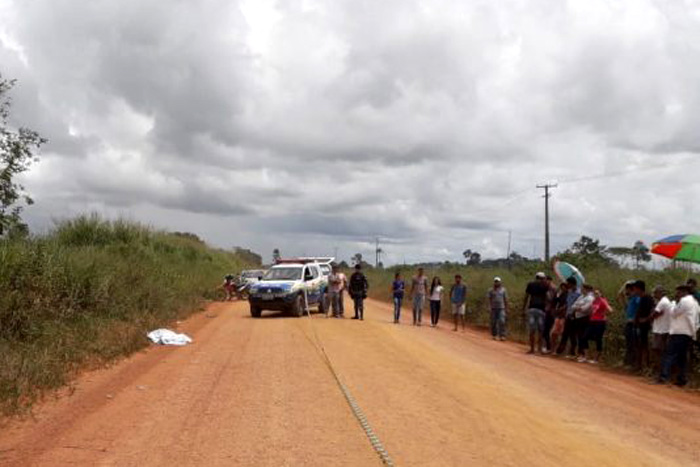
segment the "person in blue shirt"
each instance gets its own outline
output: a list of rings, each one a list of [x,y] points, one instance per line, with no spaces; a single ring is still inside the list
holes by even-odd
[[[556,355],[562,355],[566,349],[567,342],[570,342],[569,358],[575,358],[578,341],[578,337],[575,321],[575,315],[573,305],[581,295],[581,291],[579,290],[577,280],[573,277],[569,277],[566,282],[568,290],[566,296],[566,309],[564,319],[564,327],[560,342],[556,351]]]
[[[405,282],[403,281],[399,272],[398,271],[395,275],[394,281],[392,283],[392,287],[391,292],[394,305],[394,324],[398,324],[400,320],[401,308],[405,290]]]
[[[618,293],[618,301],[625,310],[626,320],[624,331],[626,346],[624,361],[625,365],[630,367],[635,365],[637,358],[637,338],[635,324],[640,301],[640,297],[634,293],[634,287],[635,281],[627,281]]]
[[[452,307],[452,312],[454,320],[454,331],[458,331],[458,324],[461,318],[462,328],[463,332],[466,327],[465,317],[466,309],[465,303],[466,301],[467,289],[466,285],[462,283],[462,276],[458,274],[455,277],[455,281],[450,290],[450,300]]]

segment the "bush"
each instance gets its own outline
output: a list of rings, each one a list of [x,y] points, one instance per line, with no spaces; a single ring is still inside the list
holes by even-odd
[[[210,248],[197,239],[156,231],[132,222],[103,220],[95,216],[86,216],[60,223],[47,235],[33,238],[0,240],[0,384],[0,411],[6,414],[24,410],[46,391],[66,384],[80,368],[90,365],[101,365],[141,348],[147,344],[145,332],[191,313],[197,308],[203,297],[210,295],[224,275],[245,266],[241,258],[233,253]]]

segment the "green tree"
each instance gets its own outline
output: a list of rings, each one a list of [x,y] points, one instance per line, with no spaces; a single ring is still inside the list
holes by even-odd
[[[632,247],[609,247],[608,252],[613,255],[621,258],[623,265],[626,258],[633,261],[637,269],[641,268],[641,263],[649,262],[651,259],[650,249],[645,245],[643,241],[637,240]]]
[[[32,163],[39,161],[35,153],[47,140],[43,138],[35,131],[22,127],[15,129],[9,123],[11,104],[9,93],[15,83],[15,80],[5,80],[0,73],[0,237],[4,236],[25,235],[28,231],[27,225],[22,221],[21,216],[24,206],[21,204],[32,205],[33,201],[26,192],[24,186],[16,181],[16,176],[28,170]]]
[[[651,260],[651,256],[649,248],[645,245],[643,241],[637,240],[632,248],[633,256],[635,260],[637,269],[640,267],[640,263],[644,262],[648,262]]]
[[[601,245],[599,240],[583,235],[580,239],[573,243],[572,246],[556,257],[558,259],[572,263],[582,267],[587,267],[607,265],[612,266],[617,264],[611,257],[607,247],[605,245]]]
[[[277,263],[281,258],[281,254],[279,248],[274,248],[272,255],[273,261],[275,263]]]
[[[463,252],[463,256],[465,257],[467,266],[468,265],[479,265],[481,262],[481,257],[480,253],[470,250],[472,249],[468,249]]]
[[[360,265],[364,264],[363,257],[364,256],[360,253],[356,253],[351,259],[351,261],[353,264],[354,265],[360,264]]]

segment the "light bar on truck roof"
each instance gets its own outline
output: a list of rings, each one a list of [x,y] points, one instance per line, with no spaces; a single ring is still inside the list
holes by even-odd
[[[295,258],[282,258],[277,260],[275,264],[288,264],[292,263],[303,264],[311,263],[328,264],[332,263],[336,259],[333,257],[299,257]]]

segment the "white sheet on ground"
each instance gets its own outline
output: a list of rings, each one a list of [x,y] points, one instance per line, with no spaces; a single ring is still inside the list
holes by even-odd
[[[183,346],[188,344],[192,342],[192,339],[188,336],[184,334],[174,333],[176,332],[166,329],[157,329],[147,334],[147,336],[153,343],[165,345],[170,345]]]

